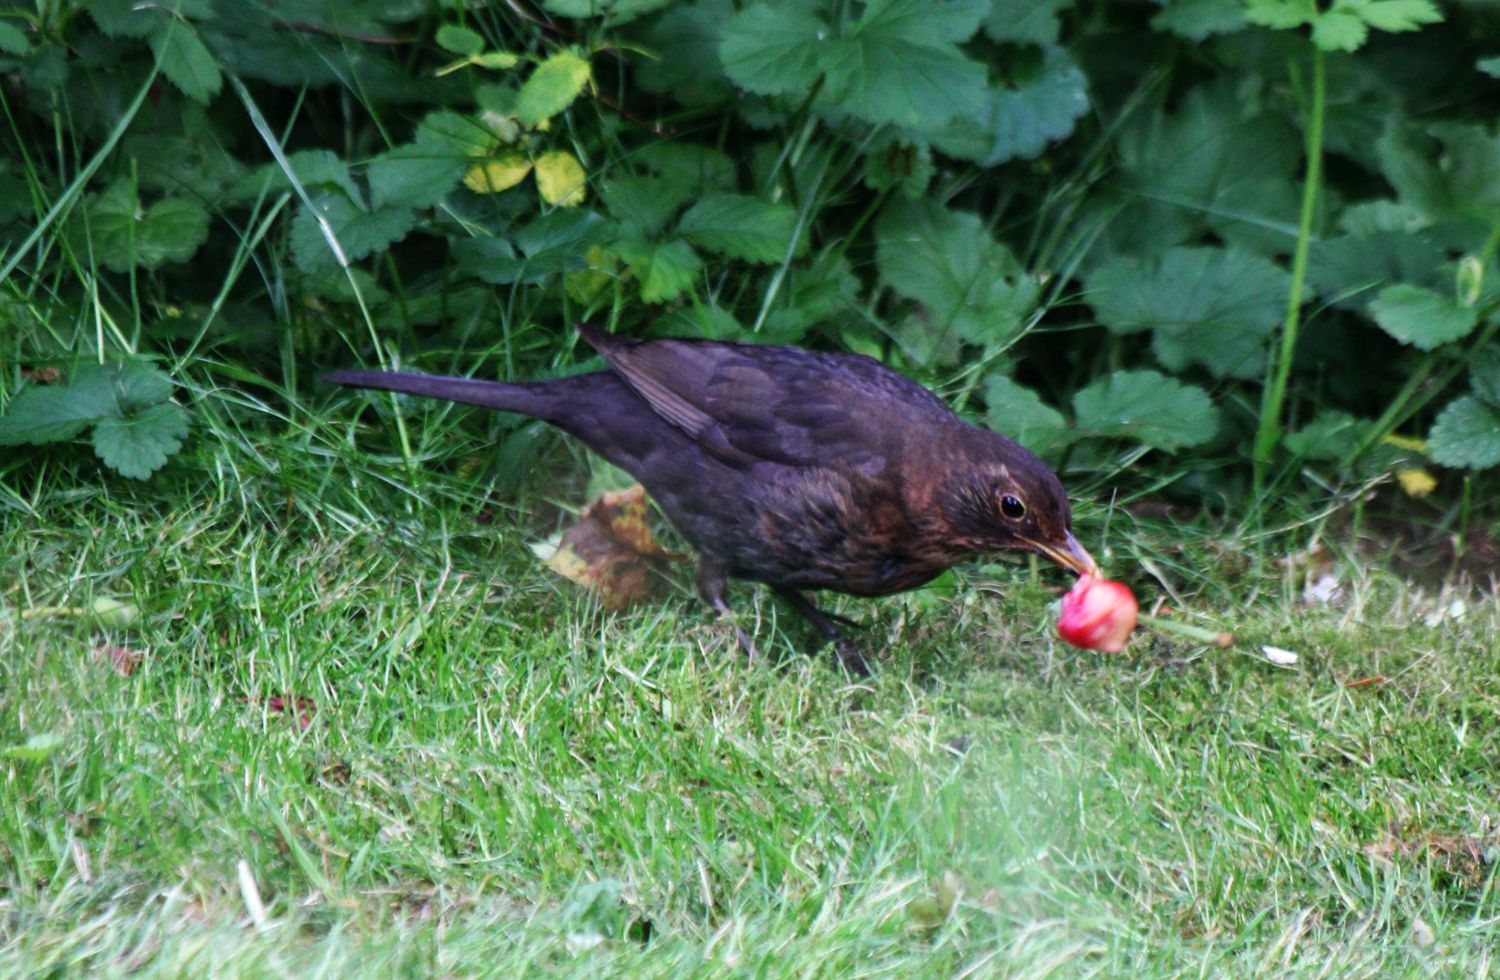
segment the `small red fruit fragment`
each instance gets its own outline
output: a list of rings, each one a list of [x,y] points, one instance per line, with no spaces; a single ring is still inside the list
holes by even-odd
[[[1138,604],[1130,589],[1121,583],[1085,574],[1062,599],[1058,628],[1059,635],[1071,645],[1115,654],[1123,649],[1127,638],[1137,624]]]

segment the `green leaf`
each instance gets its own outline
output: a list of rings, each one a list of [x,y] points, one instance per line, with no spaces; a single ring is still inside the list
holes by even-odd
[[[1449,218],[1478,223],[1488,229],[1500,224],[1500,134],[1492,135],[1481,125],[1440,124],[1429,127],[1425,133],[1406,125],[1391,124],[1378,141],[1377,148],[1384,176],[1397,190],[1403,202],[1414,206],[1434,221]]]
[[[290,239],[293,257],[298,267],[308,275],[319,275],[337,267],[355,262],[374,252],[382,250],[405,237],[415,225],[415,217],[411,209],[392,207],[366,213],[342,195],[322,195],[313,199],[316,215],[305,206],[299,209],[292,223]],[[341,263],[318,216],[326,222],[345,261]]]
[[[162,24],[166,14],[161,8],[144,6],[132,0],[86,0],[84,5],[102,32],[111,38],[128,37],[137,38],[146,37]]]
[[[118,404],[111,383],[112,371],[97,364],[86,364],[79,367],[66,387],[31,386],[22,390],[9,404],[7,414],[0,418],[0,445],[42,444],[73,438],[100,419],[119,412]]]
[[[359,187],[351,175],[347,163],[334,152],[324,149],[298,150],[287,156],[285,169],[279,162],[264,164],[230,188],[227,195],[228,199],[235,202],[250,202],[263,193],[293,189],[293,180],[305,190],[338,190],[362,207],[364,199]]]
[[[1247,0],[1245,7],[1245,19],[1253,24],[1279,30],[1291,29],[1311,22],[1317,12],[1316,6],[1309,0]]]
[[[30,737],[24,744],[11,746],[4,749],[2,753],[5,757],[24,761],[39,762],[46,759],[65,744],[63,736],[55,733],[42,733]]]
[[[1378,325],[1396,339],[1425,351],[1468,335],[1477,324],[1478,318],[1474,309],[1460,306],[1451,299],[1432,290],[1406,284],[1398,284],[1384,288],[1368,309]]]
[[[1002,346],[1018,337],[1040,294],[1040,287],[1002,243],[998,243],[975,215],[948,210],[930,198],[917,201],[894,201],[883,210],[876,226],[876,261],[882,280],[901,296],[923,305],[928,329],[939,338],[952,331],[968,342]]]
[[[542,6],[551,13],[566,18],[605,17],[607,26],[617,26],[669,5],[673,0],[543,0]]]
[[[1493,78],[1500,78],[1500,56],[1494,57],[1484,58],[1477,61],[1475,66],[1478,71]]]
[[[124,417],[111,416],[101,419],[94,429],[92,439],[96,454],[109,466],[127,477],[144,480],[166,463],[168,457],[180,448],[188,429],[187,414],[182,407],[170,402],[162,402]]]
[[[685,213],[678,224],[678,231],[700,247],[732,257],[752,262],[777,262],[786,258],[796,232],[796,213],[789,205],[764,201],[745,195],[722,193],[712,193],[702,198]],[[793,254],[800,255],[806,252],[806,239],[796,241]]]
[[[1154,330],[1153,345],[1159,361],[1176,372],[1193,363],[1202,364],[1219,377],[1256,378],[1263,372],[1265,340],[1283,316],[1290,286],[1290,274],[1269,260],[1241,249],[1205,248],[1175,248],[1150,258],[1125,257],[1108,260],[1087,278],[1087,298],[1102,323],[1118,334]]]
[[[995,89],[989,93],[987,107],[977,118],[958,120],[936,136],[936,142],[944,152],[991,167],[1015,158],[1029,159],[1038,156],[1050,142],[1062,139],[1072,133],[1078,119],[1089,110],[1087,79],[1072,58],[1060,48],[1049,47],[1044,50],[1041,65],[1035,74],[1019,79],[1015,86]]]
[[[1443,466],[1483,469],[1500,464],[1500,407],[1486,403],[1473,395],[1463,395],[1448,404],[1436,419],[1428,437],[1428,454],[1432,460]]]
[[[1357,14],[1336,7],[1330,10],[1321,12],[1312,20],[1312,41],[1319,48],[1325,51],[1353,52],[1364,44],[1368,36],[1368,26]]]
[[[650,304],[674,299],[690,288],[702,267],[702,261],[686,241],[676,239],[663,243],[653,243],[638,235],[626,234],[611,249],[628,265],[639,282],[641,299]]]
[[[514,234],[516,249],[504,239],[484,238],[467,238],[456,241],[453,246],[454,255],[466,271],[483,281],[500,284],[523,283],[536,284],[553,275],[581,270],[586,267],[588,250],[605,241],[609,233],[608,223],[595,212],[576,208],[557,210],[538,217]]]
[[[994,0],[983,24],[985,34],[994,41],[1001,43],[1049,45],[1057,42],[1060,31],[1059,12],[1072,6],[1072,0]]]
[[[644,147],[633,155],[634,162],[695,192],[710,190],[733,190],[736,185],[736,164],[728,155],[712,147],[686,142],[661,142]]]
[[[862,178],[866,186],[876,191],[894,189],[910,200],[921,197],[936,172],[929,147],[923,143],[914,143],[896,140],[872,147],[864,157]]]
[[[427,207],[437,204],[457,187],[473,157],[474,140],[486,132],[471,120],[452,112],[436,112],[429,115],[418,128],[414,141],[382,153],[371,161],[367,172],[373,205],[377,208],[393,205],[415,208]]]
[[[600,196],[611,216],[624,225],[632,228],[649,237],[658,233],[677,212],[693,196],[693,188],[681,181],[652,175],[626,175],[608,179],[600,186]]]
[[[805,1],[773,5],[765,3],[751,5],[723,25],[719,55],[724,71],[735,84],[748,91],[763,95],[806,95],[823,71],[830,42],[828,26]]]
[[[1331,461],[1340,460],[1357,449],[1371,428],[1372,423],[1338,410],[1323,410],[1304,428],[1285,436],[1284,444],[1288,451],[1299,457]]]
[[[1246,24],[1244,5],[1240,0],[1157,0],[1163,3],[1163,9],[1152,18],[1150,27],[1159,32],[1166,32],[1196,42],[1202,42],[1211,35],[1229,33],[1241,30]]]
[[[1441,249],[1424,235],[1395,231],[1384,231],[1365,234],[1336,236],[1316,241],[1311,246],[1307,275],[1320,297],[1342,308],[1362,310],[1374,291],[1389,283],[1398,282],[1435,286],[1441,282],[1440,269],[1445,257]]]
[[[1493,407],[1500,409],[1500,348],[1492,345],[1470,359],[1470,379],[1472,390],[1477,397]]]
[[[193,256],[208,236],[209,215],[198,202],[187,198],[167,197],[144,209],[127,180],[122,177],[86,205],[88,242],[97,258],[110,269],[124,273],[134,267],[154,269],[165,263],[186,261]]]
[[[1202,444],[1212,439],[1219,428],[1219,411],[1203,390],[1153,371],[1120,371],[1095,381],[1075,394],[1073,403],[1078,426],[1081,434],[1133,439],[1152,447],[1169,451]]]
[[[173,18],[168,20],[151,34],[150,44],[163,75],[188,97],[201,104],[207,104],[212,97],[218,94],[222,85],[222,76],[217,61],[194,30],[182,21]]]
[[[0,20],[0,52],[16,56],[24,56],[30,51],[30,42],[24,33],[9,21]]]
[[[995,374],[985,380],[986,423],[989,428],[1012,438],[1035,453],[1045,456],[1067,445],[1073,436],[1062,413],[1044,403],[1036,393],[1019,385],[1005,375]]]
[[[465,57],[477,55],[484,49],[485,43],[484,39],[477,31],[459,25],[445,24],[437,29],[435,39],[439,47],[454,54]]]
[[[691,107],[720,104],[733,97],[733,89],[726,79],[727,71],[720,62],[721,35],[724,27],[736,13],[730,0],[701,0],[695,3],[678,4],[655,21],[646,31],[644,42],[656,56],[642,62],[636,70],[636,79],[647,92],[669,94],[681,104]]]
[[[1437,6],[1429,0],[1343,0],[1344,4],[1354,8],[1355,13],[1372,28],[1386,32],[1402,32],[1418,30],[1422,25],[1442,22],[1443,17]]]
[[[983,0],[871,0],[849,34],[820,54],[819,61],[826,71],[827,80],[821,101],[825,105],[876,125],[890,123],[918,129],[936,129],[955,117],[977,115],[986,107],[986,68],[968,57],[956,45],[972,37],[989,5]]]
[[[516,101],[516,115],[527,127],[533,127],[568,108],[589,83],[592,77],[590,63],[573,51],[562,51],[547,58],[530,76],[522,86]]]

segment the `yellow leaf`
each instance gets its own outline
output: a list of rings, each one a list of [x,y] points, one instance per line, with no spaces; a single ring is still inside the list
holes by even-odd
[[[467,172],[464,183],[468,188],[477,193],[498,193],[516,185],[524,179],[532,169],[532,164],[523,154],[511,152],[487,162],[472,165]]]
[[[1397,478],[1406,494],[1415,498],[1425,497],[1437,487],[1437,482],[1430,472],[1424,469],[1403,469],[1396,472]]]
[[[1421,453],[1426,453],[1426,443],[1422,439],[1394,434],[1388,434],[1382,441],[1398,448]]]
[[[569,297],[582,306],[589,307],[604,293],[617,278],[619,263],[615,256],[597,244],[584,253],[585,268],[575,272],[564,273],[564,287]]]
[[[541,196],[547,203],[565,207],[581,205],[586,198],[586,177],[583,167],[571,153],[564,151],[551,151],[540,156],[536,161],[536,175],[538,188]]]

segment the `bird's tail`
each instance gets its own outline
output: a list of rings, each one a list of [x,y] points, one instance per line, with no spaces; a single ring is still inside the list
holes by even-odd
[[[325,382],[359,388],[383,390],[441,399],[552,420],[556,402],[546,382],[507,383],[470,378],[355,369],[334,371],[320,378]]]

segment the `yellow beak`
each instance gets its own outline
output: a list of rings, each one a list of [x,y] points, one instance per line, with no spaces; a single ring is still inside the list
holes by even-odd
[[[1028,542],[1035,550],[1062,566],[1070,569],[1081,575],[1098,575],[1100,571],[1097,563],[1087,550],[1080,544],[1069,531],[1061,547],[1048,542]]]

